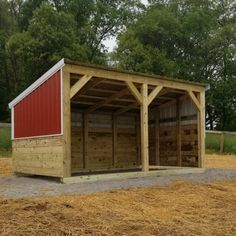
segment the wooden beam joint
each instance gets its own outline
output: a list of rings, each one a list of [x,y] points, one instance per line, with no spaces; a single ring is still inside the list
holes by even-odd
[[[79,92],[79,91],[92,77],[93,76],[85,75],[79,79],[78,82],[77,82],[71,87],[70,92],[70,99],[74,97],[75,94]]]
[[[156,97],[161,91],[163,87],[164,86],[156,86],[156,88],[154,88],[152,92],[148,95],[148,105],[150,105],[150,104]]]
[[[199,101],[193,92],[194,91],[188,90],[187,89],[189,97],[191,98],[196,107],[200,112],[201,109],[201,105]]]
[[[142,101],[142,96],[141,94],[133,83],[134,82],[126,81],[126,85],[127,85],[129,90],[133,95],[136,99],[139,104],[142,105],[143,99]]]

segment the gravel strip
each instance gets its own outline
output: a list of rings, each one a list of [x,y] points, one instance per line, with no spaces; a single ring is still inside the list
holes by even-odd
[[[195,182],[202,182],[204,183],[222,180],[236,180],[236,169],[207,169],[204,173],[196,174],[190,174],[171,176],[149,177],[144,177],[128,179],[116,180],[110,180],[93,182],[85,183],[67,184],[63,184],[59,183],[54,180],[46,178],[40,177],[18,177],[14,176],[6,177],[0,177],[0,197],[7,198],[21,198],[28,197],[45,196],[68,195],[74,195],[97,192],[117,190],[118,189],[124,189],[140,187],[159,186],[164,186],[169,184],[177,180],[187,180]]]

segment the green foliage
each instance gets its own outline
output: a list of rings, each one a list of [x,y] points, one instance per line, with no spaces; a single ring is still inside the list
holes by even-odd
[[[163,75],[200,82],[210,83],[211,89],[207,94],[206,118],[208,127],[223,130],[236,130],[236,77],[236,48],[235,44],[236,40],[236,18],[235,13],[236,5],[234,1],[223,1],[203,0],[199,1],[189,0],[180,1],[176,0],[170,0],[164,1],[158,0],[150,1],[151,5],[135,24],[131,25],[127,30],[119,35],[119,42],[118,47],[113,56],[113,60],[117,62],[117,66],[126,69]]]
[[[0,99],[0,120],[9,120],[9,112],[7,104],[46,71],[61,58],[67,58],[84,62],[103,64],[107,64],[106,49],[103,43],[105,39],[115,35],[119,32],[134,19],[143,6],[139,0],[120,1],[111,0],[107,1],[103,0],[93,0],[89,1],[85,0],[2,0],[0,3]]]

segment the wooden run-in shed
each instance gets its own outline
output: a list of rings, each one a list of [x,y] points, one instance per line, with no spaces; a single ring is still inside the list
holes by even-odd
[[[12,122],[13,155],[16,173],[61,177],[80,176],[88,174],[112,172],[119,173],[134,172],[147,173],[155,169],[161,169],[171,167],[204,167],[205,133],[205,93],[206,85],[187,81],[177,80],[161,76],[144,74],[93,65],[83,64],[63,59],[54,66],[10,103]]]

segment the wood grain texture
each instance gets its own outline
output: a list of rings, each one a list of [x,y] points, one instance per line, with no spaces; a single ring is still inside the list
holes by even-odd
[[[63,136],[58,136],[56,137],[52,137],[36,139],[18,140],[13,140],[13,148],[14,170],[15,172],[28,174],[39,175],[53,176],[58,177],[63,177],[63,142]]]

